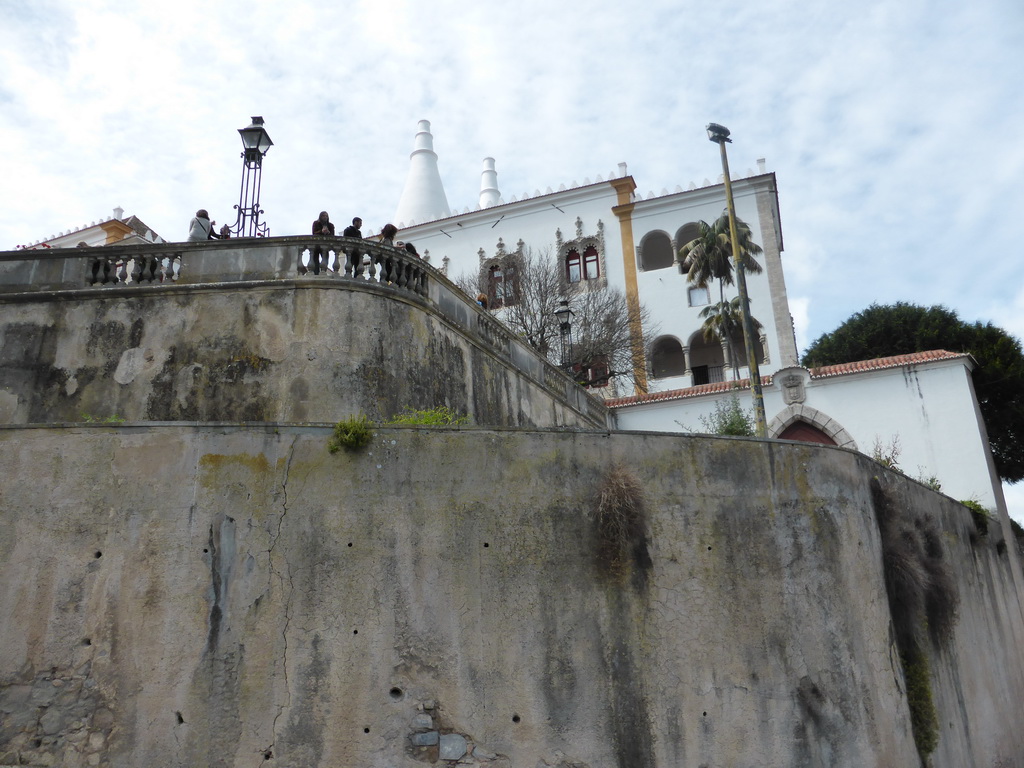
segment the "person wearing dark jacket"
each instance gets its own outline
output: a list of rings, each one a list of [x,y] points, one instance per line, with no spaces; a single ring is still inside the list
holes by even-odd
[[[343,237],[362,238],[361,230],[362,222],[361,218],[354,217],[351,225],[345,228],[343,232]]]
[[[313,222],[312,231],[312,235],[329,236],[335,236],[335,225],[330,221],[328,212],[322,211],[319,215],[318,219]]]
[[[324,249],[320,244],[315,244],[310,249],[310,266],[315,274],[328,270],[329,251]],[[329,219],[329,215],[327,211],[322,211],[312,225],[312,234],[315,236],[327,236],[331,237],[335,236],[335,226]]]

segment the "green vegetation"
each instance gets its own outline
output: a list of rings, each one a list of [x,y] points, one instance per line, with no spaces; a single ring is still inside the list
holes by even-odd
[[[976,528],[980,536],[985,536],[988,534],[989,524],[991,516],[988,511],[977,500],[962,500],[961,503],[969,509]]]
[[[738,396],[735,392],[728,400],[716,402],[714,413],[707,416],[700,416],[699,420],[705,434],[736,436],[755,436],[753,409],[743,409]]]
[[[105,417],[100,417],[84,412],[81,415],[81,419],[86,423],[96,423],[117,424],[125,422],[125,418],[115,414]]]
[[[955,312],[941,306],[923,307],[901,302],[892,305],[873,305],[851,317],[835,330],[820,337],[809,347],[801,362],[806,366],[814,367],[938,349],[970,353],[979,364],[971,374],[999,476],[1005,481],[1014,482],[1024,479],[1024,354],[1018,339],[990,323],[969,323],[960,319]]]
[[[710,224],[702,220],[698,222],[698,237],[680,247],[678,256],[690,284],[700,288],[707,288],[712,281],[717,281],[719,289],[719,302],[705,308],[700,314],[704,319],[702,329],[705,340],[717,339],[729,346],[734,369],[738,373],[740,362],[744,360],[744,333],[738,296],[728,302],[725,297],[725,286],[734,283],[734,268],[730,228],[727,213]],[[739,255],[745,273],[762,273],[762,267],[754,257],[764,252],[761,246],[753,241],[750,226],[738,218],[736,224]],[[760,323],[751,317],[755,330],[760,329]]]
[[[908,701],[911,717],[912,730],[919,753],[925,757],[933,752],[937,748],[939,732],[937,714],[930,682],[930,672],[927,654],[919,651],[901,655],[906,680]]]
[[[365,415],[361,414],[347,420],[339,421],[335,426],[332,436],[328,442],[328,450],[333,454],[344,448],[351,451],[355,451],[368,445],[374,436],[372,423]]]
[[[935,648],[950,643],[957,618],[959,596],[949,563],[945,559],[941,536],[934,519],[925,515],[909,513],[897,507],[891,494],[884,489],[876,477],[871,483],[871,491],[880,532],[885,583],[897,645],[903,665],[915,743],[923,760],[936,749],[939,734],[937,714],[931,689],[928,656],[928,639]]]
[[[899,460],[901,449],[898,435],[894,435],[888,445],[884,445],[878,435],[875,439],[872,452],[872,458],[888,468],[902,474],[902,470],[899,465]]]
[[[395,416],[389,420],[387,424],[402,425],[447,426],[457,426],[468,422],[468,416],[460,415],[446,406],[437,406],[429,409],[419,410],[405,408],[402,413]]]

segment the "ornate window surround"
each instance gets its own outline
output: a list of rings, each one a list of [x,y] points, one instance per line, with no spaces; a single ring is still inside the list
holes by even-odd
[[[558,261],[564,272],[568,255],[571,250],[576,250],[580,257],[581,280],[577,282],[566,284],[573,290],[584,290],[588,291],[601,290],[607,287],[606,253],[603,221],[598,220],[596,226],[596,235],[584,235],[584,226],[581,218],[577,217],[575,224],[576,230],[574,239],[567,241],[563,239],[561,229],[556,230],[555,242]],[[593,278],[584,278],[585,270],[584,258],[588,247],[592,247],[597,251],[599,276]]]

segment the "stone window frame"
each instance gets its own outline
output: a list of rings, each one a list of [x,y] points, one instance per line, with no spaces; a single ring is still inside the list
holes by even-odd
[[[517,257],[521,257],[525,243],[519,239],[515,252],[508,252],[502,238],[498,238],[495,255],[489,257],[482,248],[477,251],[480,264],[479,282],[488,298],[489,309],[498,309],[518,304],[520,297],[520,288],[516,268]],[[502,296],[498,297],[498,284],[494,278],[494,270],[501,270]],[[511,298],[509,298],[509,285],[511,289]]]
[[[582,218],[576,217],[576,238],[564,241],[561,229],[556,230],[556,253],[559,262],[562,266],[567,285],[573,290],[601,290],[607,287],[606,252],[603,221],[597,220],[596,235],[584,235]],[[571,251],[575,251],[579,256],[580,280],[576,282],[570,281],[569,264],[568,259]],[[587,260],[586,253],[592,247],[596,253],[596,262],[597,274],[592,277],[588,276],[586,268]]]

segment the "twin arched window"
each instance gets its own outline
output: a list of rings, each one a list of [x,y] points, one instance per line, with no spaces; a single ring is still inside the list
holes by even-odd
[[[491,309],[495,309],[516,304],[519,299],[518,282],[515,265],[507,262],[507,264],[492,264],[487,271],[487,286],[488,304]]]
[[[582,280],[593,280],[600,277],[600,258],[596,247],[590,245],[585,248],[582,255],[577,248],[570,248],[566,255],[565,265],[566,269],[566,280],[570,283],[578,283]]]

